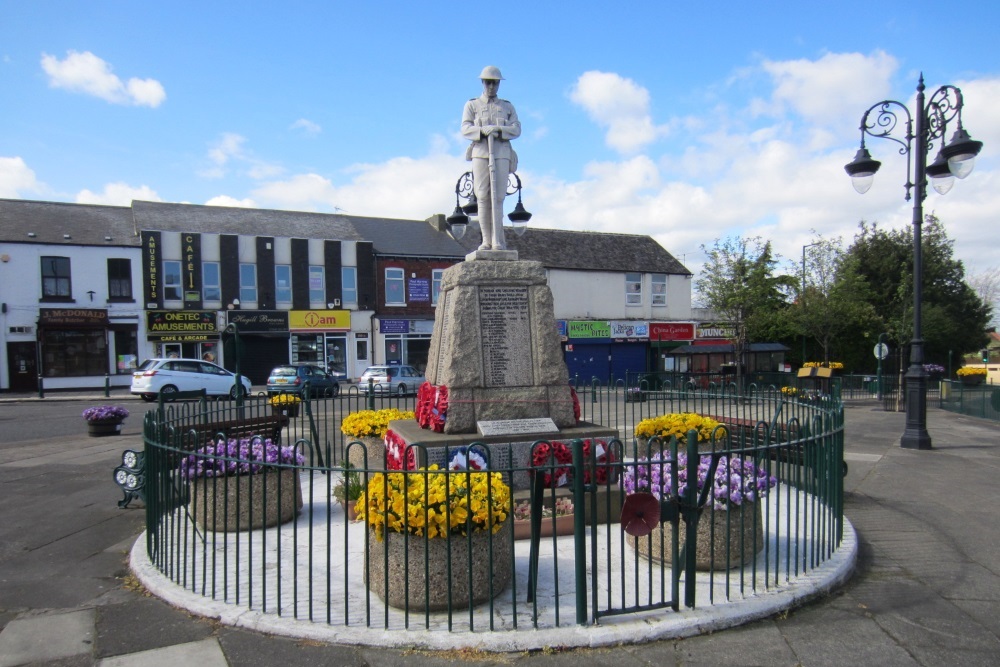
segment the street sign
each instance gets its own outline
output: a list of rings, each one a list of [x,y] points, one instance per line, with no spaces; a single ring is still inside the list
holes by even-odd
[[[887,344],[883,343],[878,343],[874,348],[873,352],[875,357],[880,360],[884,359],[888,356],[889,352],[889,348]]]

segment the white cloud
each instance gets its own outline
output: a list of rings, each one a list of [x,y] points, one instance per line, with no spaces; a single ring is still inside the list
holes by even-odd
[[[245,208],[258,208],[257,204],[251,198],[237,199],[227,195],[221,195],[214,197],[205,202],[205,205],[210,206],[234,207]]]
[[[130,78],[126,83],[113,73],[110,64],[88,51],[81,53],[69,50],[65,59],[60,60],[55,56],[43,53],[40,64],[49,77],[49,85],[54,88],[60,88],[93,96],[115,104],[128,104],[138,106],[158,107],[167,98],[163,85],[154,79]]]
[[[240,165],[244,174],[255,180],[259,180],[276,177],[284,172],[284,168],[279,165],[261,160],[245,148],[247,141],[245,137],[235,133],[223,133],[219,139],[209,148],[207,158],[213,165],[198,172],[200,176],[213,179],[223,178],[229,174],[229,167],[235,164]]]
[[[304,118],[300,118],[293,123],[290,127],[290,129],[297,130],[301,130],[307,134],[312,135],[318,134],[322,132],[322,127],[314,122]]]
[[[668,133],[667,126],[655,126],[649,113],[650,99],[648,90],[631,80],[617,74],[589,70],[580,76],[570,93],[570,99],[584,109],[593,121],[607,129],[605,141],[608,146],[621,153],[635,153]]]
[[[122,182],[105,184],[103,192],[97,193],[84,189],[77,194],[75,199],[76,203],[85,204],[94,204],[124,206],[130,205],[133,200],[152,201],[163,201],[154,190],[145,185],[134,187]]]
[[[20,198],[27,192],[37,192],[39,188],[34,171],[30,169],[21,157],[0,157],[0,197],[7,198]]]

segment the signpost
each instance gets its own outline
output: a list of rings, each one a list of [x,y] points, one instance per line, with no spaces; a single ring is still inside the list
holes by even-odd
[[[882,341],[886,334],[882,332],[879,336],[879,341],[873,351],[874,355],[878,361],[877,394],[878,400],[882,401],[882,360],[888,356],[889,346]]]

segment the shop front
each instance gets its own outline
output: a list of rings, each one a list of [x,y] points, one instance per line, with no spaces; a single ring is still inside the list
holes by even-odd
[[[109,344],[110,323],[107,309],[63,308],[40,308],[37,326],[38,336],[37,340],[40,358],[38,373],[44,380],[46,388],[62,388],[96,386],[103,384],[106,374],[117,374],[112,361],[112,350]]]
[[[649,330],[648,323],[631,321],[571,321],[565,322],[565,328],[559,323],[560,334],[565,329],[564,354],[571,382],[585,385],[595,381],[601,384],[623,384],[631,377],[646,371],[648,367],[647,352]]]
[[[681,346],[691,344],[695,337],[696,330],[694,322],[651,322],[649,336],[650,349],[653,357],[651,367],[662,373],[671,373],[677,371],[676,364],[676,357],[669,352]]]
[[[253,385],[265,385],[271,369],[278,365],[290,363],[290,353],[289,311],[268,311],[264,310],[252,311],[226,310],[227,328],[222,335],[224,367],[235,372],[237,355],[239,359],[241,374],[247,376]],[[235,324],[238,336],[228,329],[230,324]]]
[[[378,332],[382,340],[385,363],[391,365],[410,365],[423,374],[426,369],[434,323],[433,319],[380,319]]]
[[[341,379],[348,378],[347,351],[351,325],[351,312],[346,310],[310,310],[298,311],[289,311],[290,345],[289,356],[291,363],[311,363],[321,366],[333,375]]]
[[[216,311],[192,310],[152,310],[146,312],[146,324],[147,340],[153,347],[152,357],[160,357],[199,359],[220,363],[218,316]]]

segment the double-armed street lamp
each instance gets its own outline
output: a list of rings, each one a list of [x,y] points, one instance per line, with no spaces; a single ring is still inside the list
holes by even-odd
[[[474,179],[472,171],[467,171],[458,180],[455,187],[456,207],[452,214],[446,218],[453,236],[457,240],[462,239],[466,232],[470,219],[478,215],[478,204],[474,189]],[[517,204],[508,216],[513,230],[517,236],[522,236],[526,230],[526,226],[532,215],[524,207],[521,200],[522,183],[517,173],[511,173],[506,184],[506,195],[512,195],[516,192],[518,196]],[[462,205],[460,199],[466,200],[466,204]]]
[[[869,190],[880,163],[872,158],[865,146],[865,135],[878,138],[885,138],[900,144],[899,154],[907,156],[907,176],[905,200],[909,202],[913,188],[913,279],[914,314],[909,367],[906,374],[906,426],[900,442],[901,448],[930,449],[932,445],[926,426],[927,374],[923,367],[924,360],[921,324],[922,290],[922,263],[921,230],[923,219],[923,206],[928,178],[937,193],[944,194],[951,189],[955,178],[964,179],[973,170],[975,158],[982,149],[982,142],[972,140],[962,125],[963,96],[960,89],[951,85],[940,86],[925,103],[925,84],[921,73],[917,89],[915,119],[906,105],[894,100],[885,100],[870,107],[863,115],[860,127],[861,144],[853,161],[844,167],[856,189],[861,195]],[[948,123],[957,119],[957,127],[949,143],[943,143]],[[933,163],[927,164],[928,152],[940,138],[941,146]],[[899,130],[905,117],[905,134],[902,139],[892,136],[894,131]]]

